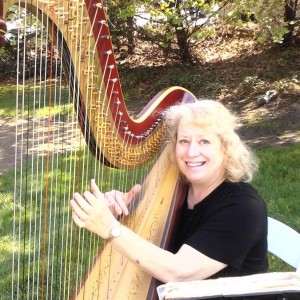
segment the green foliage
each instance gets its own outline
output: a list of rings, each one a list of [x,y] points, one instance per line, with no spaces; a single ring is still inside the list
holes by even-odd
[[[264,43],[270,40],[274,43],[283,43],[284,37],[289,31],[288,25],[293,23],[293,20],[287,22],[284,17],[285,13],[286,5],[288,5],[285,0],[269,0],[265,1],[261,0],[240,0],[235,2],[235,6],[231,7],[227,14],[228,19],[227,20],[232,26],[237,27],[241,27],[241,23],[243,23],[240,16],[243,15],[247,21],[251,21],[249,19],[250,15],[255,21],[255,25],[252,30],[257,39],[260,43]]]
[[[30,35],[33,33],[34,38],[38,37],[37,42],[41,42],[38,40],[48,38],[44,35],[48,33],[43,27],[43,25],[36,15],[17,5],[14,5],[9,8],[7,15],[6,21],[12,22],[16,22],[18,25],[18,29],[17,33],[13,32],[9,32],[14,36],[10,40],[10,45],[15,45],[18,43],[20,44],[26,35],[26,39],[30,39]]]
[[[288,4],[285,0],[245,0],[225,1],[217,0],[213,1],[197,0],[166,0],[157,2],[156,0],[136,1],[115,0],[106,3],[107,12],[114,44],[117,51],[124,51],[124,46],[135,48],[133,37],[138,37],[156,44],[163,49],[171,49],[175,43],[181,54],[186,51],[185,55],[180,55],[183,60],[190,61],[192,47],[209,37],[215,34],[215,28],[228,23],[232,28],[245,30],[245,22],[252,22],[253,24],[248,31],[250,35],[254,35],[261,44],[270,41],[274,43],[282,43],[285,37],[291,30],[291,25],[296,25],[297,20],[285,20],[285,11]],[[33,28],[36,24],[36,30],[41,27],[36,17],[31,15],[24,22],[20,22],[21,30],[21,35],[10,42],[13,44],[18,40],[22,40],[22,32],[27,27]],[[142,28],[135,26],[133,22],[127,22],[141,12],[145,12],[150,13],[151,17],[147,25]],[[14,6],[10,9],[8,16],[8,20],[16,20],[30,14],[22,9],[19,13],[18,7]],[[38,37],[44,40],[43,33],[38,31]],[[1,50],[0,55],[0,60],[5,55]],[[178,34],[179,31],[185,34]]]
[[[235,29],[245,29],[245,21],[250,22],[251,18],[255,19],[254,25],[249,30],[249,34],[253,34],[261,44],[270,41],[277,43],[283,43],[285,35],[289,33],[291,23],[295,24],[296,20],[290,20],[286,21],[284,17],[286,5],[286,0],[262,1],[264,0],[236,0],[232,2],[196,0],[167,0],[158,2],[154,0],[140,1],[132,1],[116,0],[107,3],[107,12],[114,45],[117,52],[124,51],[124,46],[134,49],[134,41],[133,37],[138,37],[156,44],[163,49],[169,49],[174,48],[175,43],[179,51],[182,59],[186,61],[192,61],[192,47],[209,37],[215,34],[215,30],[216,26],[221,26],[225,22]],[[33,28],[36,24],[36,30],[42,26],[32,14],[24,22],[20,22],[21,30],[20,35],[10,42],[13,44],[18,40],[22,40],[22,32],[27,27]],[[135,26],[133,22],[127,22],[141,12],[145,12],[150,13],[151,17],[147,25],[142,28]],[[17,7],[12,7],[8,15],[8,20],[14,20],[30,15],[23,10],[19,12]],[[38,30],[37,35],[42,41],[46,39]],[[4,53],[0,51],[0,59],[4,57]],[[244,20],[240,19],[243,14]]]
[[[110,1],[107,5],[108,18],[113,22],[114,22],[118,19],[124,20],[125,22],[128,17],[132,17],[136,14],[137,10],[137,7],[139,3],[139,1],[132,1],[134,0],[126,1],[122,0],[119,0],[115,1]]]
[[[271,34],[271,38],[274,43],[282,43],[284,39],[284,35],[288,33],[289,31],[289,30],[286,23],[283,26],[279,27],[274,27],[272,30]]]

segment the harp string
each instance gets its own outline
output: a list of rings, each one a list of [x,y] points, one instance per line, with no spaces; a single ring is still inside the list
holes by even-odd
[[[85,47],[87,45],[81,45],[88,35],[85,28],[84,29],[82,25],[83,23],[82,19],[84,14],[80,13],[81,6],[76,15],[77,21],[76,23],[79,24],[75,29],[76,30],[75,35],[76,39],[75,40],[75,46],[79,48]],[[85,251],[84,245],[86,237],[84,231],[79,231],[78,235],[79,236],[75,235],[75,242],[77,245],[77,261],[79,262],[83,261],[84,256],[86,253],[86,259],[90,260],[90,256]],[[86,169],[88,165],[86,165],[86,161],[84,158],[82,164],[76,175],[80,184],[81,189],[83,189],[85,177],[84,174],[88,174]],[[76,289],[78,288],[77,284],[78,284],[80,278],[83,271],[83,267],[82,263],[77,263],[75,275]],[[78,63],[78,71],[75,64],[75,74],[79,74],[79,72],[82,72],[80,63]],[[85,109],[84,115],[87,116],[87,111],[86,105],[83,109],[77,106],[76,110]],[[88,129],[86,120],[82,120],[84,121],[84,130],[86,133]],[[83,150],[83,158],[87,155],[85,147]],[[80,81],[77,87],[78,89],[77,93],[80,93],[79,87],[80,85]],[[87,82],[87,86],[89,86],[91,82]],[[88,99],[88,93],[85,98]],[[73,76],[75,81],[76,76]],[[76,85],[74,81],[74,86]],[[88,88],[86,92],[88,92]],[[77,233],[75,230],[75,234]],[[79,104],[79,102],[76,103]]]
[[[89,92],[92,93],[94,89],[96,84],[94,81],[94,76],[93,76],[88,84],[91,87],[87,91],[86,99],[89,99]],[[108,56],[107,54],[106,62],[104,67],[102,71],[104,75],[107,71],[108,73],[108,80],[111,80],[111,75],[110,71],[112,70],[108,67]],[[90,40],[92,36],[92,31],[93,27],[96,22],[101,22],[98,20],[96,20],[97,11],[99,7],[96,8],[96,13],[93,21],[92,22],[92,26],[91,31],[88,36],[89,36],[89,45],[90,43],[91,45]],[[102,181],[104,177],[104,170],[98,162],[98,169],[101,170],[101,175],[96,176],[96,179]],[[92,62],[91,61],[91,55],[89,55],[87,70],[95,70],[95,68]],[[103,21],[101,24],[100,30],[97,37],[96,36],[96,41],[95,46],[100,38],[101,40],[101,36],[102,28],[106,25]],[[107,89],[103,94],[99,93],[98,99],[100,102],[104,102],[104,98],[103,98],[107,93]],[[104,83],[104,76],[102,76],[102,77],[99,90],[101,91],[103,89]],[[103,105],[102,107],[102,111],[100,111],[101,116],[102,115],[106,115],[108,114],[108,110],[107,108],[105,112]],[[93,244],[95,244],[95,238],[93,238],[93,242],[91,238],[90,241],[90,247],[88,248],[92,249],[93,248]],[[108,182],[110,183],[114,182],[111,179],[111,173],[109,173],[108,176]],[[86,117],[91,115],[91,111],[85,113]],[[100,69],[96,70],[96,74],[100,74]],[[92,261],[92,257],[89,257],[89,265]],[[102,56],[105,54],[102,50],[100,55]],[[96,51],[95,47],[92,52],[93,53],[97,52]],[[108,101],[110,102],[112,97],[108,96],[109,100]],[[82,256],[84,259],[84,252],[82,252]],[[100,61],[104,58],[100,57]],[[90,180],[86,177],[86,181]],[[86,107],[90,107],[88,104]],[[79,273],[82,275],[83,273],[84,272]],[[87,124],[87,122],[84,123]],[[90,130],[90,128],[87,129]],[[90,110],[92,109],[91,107]],[[96,155],[97,157],[97,152]]]
[[[108,77],[108,81],[110,80],[114,80],[111,75],[112,74],[111,70],[113,70],[108,65],[109,59],[109,55],[111,55],[111,53],[104,53],[107,55],[105,65],[102,71],[104,75],[100,83],[100,90],[105,86],[104,83],[104,76]],[[106,115],[109,113],[108,110],[112,97],[110,94],[108,97],[108,104],[106,109],[105,111],[103,106],[103,111],[100,112],[100,114]],[[114,177],[114,173],[112,172],[108,174],[108,179],[109,183],[111,183],[115,182]],[[105,176],[103,167],[102,169],[102,173],[101,175],[97,177],[101,180]],[[109,134],[115,136],[117,132],[113,130],[112,132],[105,132],[105,134]],[[106,89],[104,93],[103,92],[103,97],[108,94],[107,87],[106,85],[105,89]],[[89,86],[93,87],[94,85],[93,80],[90,84],[88,81],[88,86]],[[88,96],[89,88],[87,91],[86,99],[89,99],[89,94]],[[78,278],[82,274],[81,270],[76,273],[79,274]],[[94,69],[94,66],[88,66],[88,69]],[[84,257],[84,251],[82,247],[82,257]],[[83,242],[84,238],[84,231],[83,234],[81,242]],[[97,39],[100,38],[101,30],[100,31],[100,32],[97,38]],[[102,103],[105,99],[99,99]],[[102,27],[105,26],[105,23],[102,23]],[[85,115],[89,115],[89,112],[86,112]],[[120,185],[122,185],[121,181],[125,181],[124,180],[120,180]],[[101,94],[99,94],[99,98],[100,98]],[[109,281],[107,284],[109,285]],[[101,170],[101,168],[98,169]],[[78,280],[75,281],[78,282]],[[103,55],[105,54],[100,54]],[[102,59],[101,57],[100,60]],[[108,74],[105,73],[107,72]]]
[[[89,189],[89,180],[94,177],[102,191],[113,189],[125,191],[135,183],[144,182],[152,163],[133,155],[137,153],[149,153],[148,144],[136,140],[144,140],[148,133],[134,133],[127,119],[118,79],[114,64],[113,53],[108,46],[107,22],[98,18],[102,15],[103,5],[92,1],[73,1],[31,0],[18,3],[19,14],[27,14],[23,26],[18,29],[23,36],[24,48],[18,43],[18,66],[16,110],[16,158],[20,156],[20,161],[16,161],[14,189],[14,214],[12,299],[70,299],[80,288],[89,268],[99,256],[99,249],[103,246],[103,241],[83,230],[79,230],[72,222],[69,201],[75,191],[83,191]],[[88,298],[93,294],[103,297],[100,286],[105,280],[107,298],[110,297],[115,275],[111,270],[105,277],[106,267],[111,263],[100,259],[100,263],[94,271],[100,279],[92,282],[91,288],[83,286],[84,297]],[[125,222],[134,228],[141,223],[141,216],[134,209],[147,192],[144,187],[130,210],[130,218],[121,218],[120,222]],[[124,160],[132,162],[124,167],[116,154],[119,149],[133,149],[125,153]],[[107,150],[113,166],[121,165],[124,169],[118,170],[105,166],[104,150]],[[89,150],[94,144],[91,133],[98,139],[98,135],[104,137],[93,153]],[[132,169],[132,164],[136,157],[143,162],[142,167]],[[31,38],[29,28],[35,28],[35,42]],[[115,253],[107,246],[110,259],[114,259]],[[123,144],[117,144],[122,134]],[[161,171],[156,168],[155,178]],[[35,53],[27,55],[32,48]],[[109,125],[112,118],[114,126]],[[25,70],[31,63],[30,70]],[[34,48],[28,44],[35,43]],[[76,124],[79,118],[81,125]],[[131,147],[139,144],[139,148]],[[150,206],[147,201],[145,207]]]
[[[37,212],[38,196],[34,197],[34,189],[33,191],[34,183],[34,168],[32,168],[31,173],[31,190],[30,194],[31,196],[31,200],[30,211],[33,211],[33,217],[34,221],[33,230],[34,231],[31,235],[29,232],[30,239],[31,237],[33,241],[33,250],[32,259],[28,258],[28,266],[32,263],[33,275],[32,286],[31,288],[30,282],[30,267],[28,267],[27,289],[29,292],[30,289],[34,290],[35,276],[35,268],[36,252],[37,249],[40,254],[39,248],[40,250],[40,245],[37,233]],[[33,120],[32,124],[33,128],[32,133],[33,134],[32,141],[32,149],[36,143],[35,126],[36,126],[35,117],[35,111],[33,111]],[[33,98],[33,108],[38,102],[36,93],[36,89],[34,89]],[[35,159],[38,159],[39,155],[35,155],[32,151],[31,160],[31,164],[33,167]],[[39,82],[37,80],[36,72],[35,72],[33,82],[34,86],[38,86]],[[37,67],[37,56],[35,54],[34,67],[34,71]],[[39,176],[39,170],[37,167],[36,172],[36,176]],[[37,143],[39,143],[39,131],[37,131],[38,136]],[[35,53],[37,54],[37,42],[35,48]],[[29,241],[29,249],[31,244]],[[37,39],[37,34],[36,37]],[[39,144],[38,147],[39,149]],[[31,225],[31,220],[30,223]]]
[[[42,267],[42,295],[46,294],[45,298],[49,298],[49,293],[51,294],[51,290],[49,291],[48,281],[51,285],[51,280],[49,279],[50,273],[49,269],[51,256],[50,257],[51,245],[51,240],[52,236],[47,233],[52,231],[53,222],[52,217],[52,210],[53,204],[52,191],[51,187],[53,182],[49,178],[53,161],[54,161],[54,152],[51,153],[51,149],[54,141],[53,134],[51,134],[51,128],[55,123],[55,118],[53,121],[52,114],[52,107],[55,103],[54,104],[52,100],[53,74],[53,60],[54,42],[53,37],[50,41],[49,58],[49,94],[47,98],[48,111],[47,128],[48,129],[47,134],[46,140],[47,146],[46,157],[45,176],[46,174],[45,183],[45,195],[44,199],[43,224],[43,234]],[[54,37],[54,23],[50,24],[47,21],[47,27],[49,25],[48,31],[50,36]],[[46,290],[44,293],[44,288]]]
[[[61,232],[60,230],[56,239],[56,235],[53,235],[52,242],[49,238],[49,244],[48,259],[51,258],[51,261],[48,260],[48,265],[50,266],[47,270],[47,282],[51,282],[47,287],[47,293],[46,295],[50,294],[50,298],[53,299],[53,294],[56,290],[51,288],[59,275],[60,279],[60,273],[55,272],[55,269],[61,269],[60,263],[55,263],[54,256],[55,258],[55,249],[62,250],[59,246],[58,242]],[[51,219],[53,222],[52,231],[56,232],[56,227],[60,227],[61,222],[60,215],[60,207],[57,200],[62,193],[59,190],[58,182],[60,181],[60,175],[61,174],[57,173],[51,182],[51,188],[50,186],[51,194],[51,199],[53,199],[53,203],[50,207],[50,211],[53,206],[53,218],[50,212]],[[61,83],[61,76],[58,76],[58,61],[56,56],[55,62],[55,66],[54,79],[53,81],[50,75],[50,83],[54,82],[54,104],[54,108],[61,105],[61,97],[60,92],[62,87],[60,83]],[[53,120],[53,124],[55,129],[53,139],[53,149],[55,149],[56,140],[59,140],[61,134],[64,135],[64,128],[62,128],[62,133],[60,132],[61,128],[61,116],[59,113],[58,116],[54,115]],[[51,168],[51,173],[55,173],[54,171],[59,169],[59,151],[55,152],[54,150],[53,154],[53,158]],[[51,54],[53,55],[58,48],[61,52],[61,49],[59,49],[59,43],[57,38],[56,40],[56,44],[54,48],[54,39],[52,39],[51,48]],[[58,36],[58,33],[54,34],[54,25],[53,22],[51,28],[52,36]],[[50,63],[52,66],[53,59],[50,58]],[[56,80],[56,78],[60,78],[60,81]],[[51,84],[50,85],[50,91],[52,91]],[[56,216],[58,216],[58,219],[56,223]],[[51,72],[50,70],[50,74],[54,74]],[[50,233],[48,237],[51,237]],[[54,195],[52,192],[54,190]],[[50,275],[50,280],[48,279]],[[51,96],[48,97],[51,99]],[[51,105],[48,106],[51,108]],[[61,71],[59,75],[61,75]]]

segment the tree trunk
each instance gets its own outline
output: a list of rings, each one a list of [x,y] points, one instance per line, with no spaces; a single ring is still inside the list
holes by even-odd
[[[285,0],[285,6],[284,21],[287,22],[288,22],[288,28],[289,32],[288,33],[284,35],[283,44],[292,44],[293,40],[293,33],[295,26],[295,25],[290,22],[295,21],[296,17],[297,8],[298,2],[298,0]]]
[[[133,54],[134,52],[134,21],[133,17],[128,17],[127,20],[128,31],[127,32],[128,50],[128,54]]]
[[[192,62],[193,60],[192,56],[190,52],[188,41],[188,35],[187,31],[183,28],[181,27],[180,29],[176,28],[176,32],[177,44],[179,48],[180,52],[181,58],[184,62]]]
[[[179,47],[181,59],[185,62],[192,62],[192,56],[190,52],[188,41],[188,34],[187,29],[183,28],[183,26],[181,26],[175,25],[176,36],[177,42],[178,47]],[[174,6],[176,11],[178,11],[178,8],[182,2],[182,0],[177,0]],[[179,14],[180,14],[180,12],[176,12]]]

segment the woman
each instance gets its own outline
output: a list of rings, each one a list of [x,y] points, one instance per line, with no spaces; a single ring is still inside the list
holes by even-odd
[[[175,238],[177,242],[177,250],[173,253],[162,249],[141,238],[129,229],[119,223],[113,214],[129,213],[126,207],[140,187],[135,185],[130,192],[125,194],[115,191],[104,194],[100,192],[93,180],[91,184],[91,192],[85,192],[83,197],[76,192],[71,202],[74,222],[80,227],[84,227],[112,243],[113,247],[123,255],[154,277],[162,282],[199,280],[213,277],[246,275],[265,272],[268,266],[267,259],[267,214],[265,204],[257,192],[248,184],[257,168],[255,156],[246,147],[235,132],[237,126],[235,117],[220,102],[209,100],[203,100],[193,103],[186,103],[171,107],[166,113],[166,121],[168,125],[170,140],[174,147],[174,157],[183,177],[188,185],[188,189],[179,232]]]

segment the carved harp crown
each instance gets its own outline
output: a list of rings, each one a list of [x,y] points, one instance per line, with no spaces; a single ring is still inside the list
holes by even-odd
[[[5,295],[13,299],[22,299],[30,295],[30,299],[150,299],[155,297],[151,277],[138,269],[98,238],[72,225],[68,203],[74,191],[83,191],[88,188],[89,180],[94,177],[102,190],[115,189],[127,190],[134,182],[144,182],[142,191],[132,204],[130,217],[121,221],[144,238],[163,247],[168,243],[166,228],[174,222],[170,217],[177,208],[172,196],[179,192],[176,182],[178,173],[177,168],[168,162],[168,146],[160,153],[165,134],[162,112],[172,104],[183,101],[194,101],[194,96],[185,89],[178,87],[167,88],[157,94],[134,119],[127,111],[122,92],[104,9],[102,2],[94,0],[5,0],[0,2],[0,43],[4,44],[7,27],[4,21],[12,9],[26,17],[15,20],[18,25],[17,73],[16,134],[16,163],[13,199],[14,203],[12,231],[12,265],[11,284],[12,290]],[[151,158],[155,165],[149,169]]]

